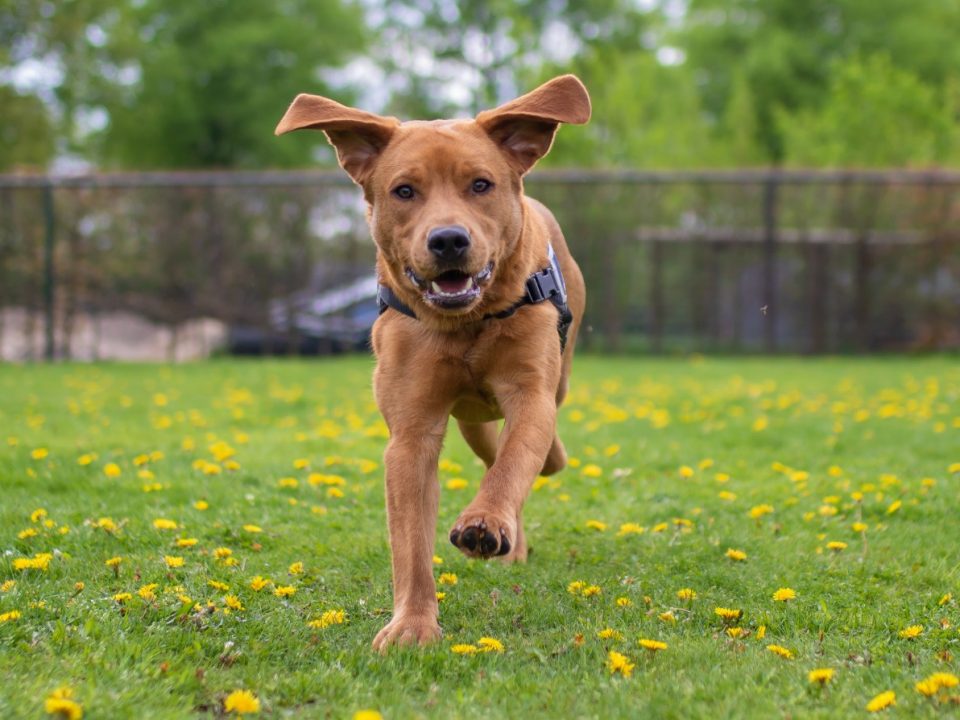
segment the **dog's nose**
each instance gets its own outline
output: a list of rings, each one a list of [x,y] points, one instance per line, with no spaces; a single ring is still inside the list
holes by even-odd
[[[435,228],[429,232],[427,240],[428,249],[439,259],[448,262],[457,260],[465,255],[471,243],[469,232],[461,226],[453,225]]]

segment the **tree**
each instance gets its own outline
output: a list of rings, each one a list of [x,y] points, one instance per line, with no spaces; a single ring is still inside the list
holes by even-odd
[[[947,106],[939,93],[912,74],[894,66],[887,56],[877,55],[864,60],[854,59],[837,65],[822,108],[790,112],[783,111],[778,116],[779,129],[784,141],[785,159],[788,164],[804,166],[861,167],[888,167],[939,164],[948,155],[953,125]]]
[[[44,168],[54,155],[54,133],[46,107],[39,98],[33,95],[20,94],[14,89],[0,84],[0,105],[4,108],[3,121],[0,125],[0,171],[21,167]]]

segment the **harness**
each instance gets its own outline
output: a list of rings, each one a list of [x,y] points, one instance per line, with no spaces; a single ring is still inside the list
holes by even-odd
[[[539,304],[544,301],[549,301],[556,307],[559,313],[557,328],[562,352],[565,347],[568,333],[573,317],[568,305],[565,283],[557,258],[551,244],[548,243],[549,266],[530,275],[525,282],[525,295],[504,311],[484,315],[483,320],[508,318],[525,305]],[[389,307],[414,319],[418,319],[413,310],[400,300],[389,287],[379,283],[377,296],[378,314],[383,314]]]

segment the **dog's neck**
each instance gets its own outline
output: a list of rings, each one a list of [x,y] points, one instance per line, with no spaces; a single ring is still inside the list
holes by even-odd
[[[397,276],[378,248],[377,257],[377,273],[380,283],[387,286],[407,307],[411,308],[425,327],[443,332],[462,333],[468,327],[479,324],[486,318],[506,310],[514,305],[525,293],[525,285],[529,276],[549,265],[547,242],[529,241],[525,238],[544,238],[548,236],[546,229],[540,226],[544,221],[523,197],[521,208],[522,216],[521,230],[511,254],[499,260],[490,284],[484,291],[480,303],[468,313],[454,316],[446,315],[430,306],[425,302],[419,292],[409,287],[409,282],[405,276]]]

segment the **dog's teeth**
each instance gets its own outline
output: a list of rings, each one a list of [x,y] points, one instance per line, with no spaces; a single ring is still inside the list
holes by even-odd
[[[431,285],[431,286],[434,292],[440,294],[444,294],[442,290],[442,289],[437,282],[433,281],[432,280]]]

